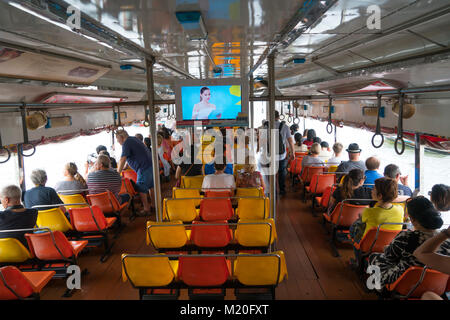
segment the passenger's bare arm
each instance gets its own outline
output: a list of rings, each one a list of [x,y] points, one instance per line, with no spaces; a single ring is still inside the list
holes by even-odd
[[[431,238],[426,241],[414,251],[414,256],[420,261],[429,267],[436,270],[440,271],[444,273],[450,274],[450,256],[441,255],[435,252],[440,245],[447,239],[450,237],[450,227],[441,232],[435,236]]]

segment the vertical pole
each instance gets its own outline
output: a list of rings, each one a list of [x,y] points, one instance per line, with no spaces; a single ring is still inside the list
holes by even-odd
[[[252,98],[254,94],[254,80],[253,75],[250,76],[249,85],[249,98],[250,102],[249,109],[250,107],[249,118],[249,128],[253,129],[255,127],[254,122],[254,102]]]
[[[155,61],[147,58],[146,61],[147,88],[148,101],[149,109],[149,126],[151,141],[152,149],[152,156],[154,187],[154,193],[155,205],[156,217],[157,221],[162,221],[162,210],[161,189],[159,173],[159,164],[157,150],[156,118],[154,110],[154,89],[153,66]]]
[[[424,173],[423,166],[424,150],[424,146],[421,142],[420,135],[420,133],[416,132],[415,135],[415,193],[418,194],[424,194]]]
[[[17,155],[18,163],[19,175],[20,187],[22,190],[23,193],[26,189],[25,176],[24,163],[23,148],[23,144],[17,144]]]
[[[271,160],[275,163],[272,163],[271,167],[276,168],[275,164],[277,159],[276,160],[275,142],[272,138],[272,130],[275,129],[275,75],[274,68],[275,56],[274,54],[270,54],[267,59],[268,67],[268,85],[269,101],[267,111],[267,117],[269,121],[269,131],[267,135],[269,144]],[[276,218],[276,181],[275,179],[276,175],[276,171],[274,170],[269,174],[270,190],[270,205],[271,217]]]

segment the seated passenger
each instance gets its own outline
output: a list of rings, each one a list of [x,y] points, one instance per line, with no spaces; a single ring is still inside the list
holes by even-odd
[[[301,143],[303,144],[303,142],[307,140],[307,137],[308,129],[305,129],[303,133],[303,135],[301,139]]]
[[[356,143],[351,143],[346,151],[348,152],[349,160],[350,161],[343,161],[338,167],[336,171],[337,172],[341,172],[348,173],[350,170],[355,169],[359,169],[365,172],[366,168],[365,164],[364,162],[360,160],[360,156],[361,150],[358,144]]]
[[[321,143],[320,141],[321,151],[319,155],[319,157],[323,162],[327,162],[330,159],[332,155],[330,149],[329,151],[329,146],[328,142],[324,141],[322,141]]]
[[[196,176],[204,174],[202,173],[203,165],[200,163],[195,163],[196,158],[194,145],[191,145],[190,150],[190,154],[183,155],[182,159],[183,159],[181,164],[177,166],[175,177],[177,180],[181,179],[181,176]]]
[[[73,191],[72,194],[79,193],[83,190],[87,189],[86,183],[83,177],[78,173],[78,169],[75,163],[71,162],[65,165],[64,169],[64,173],[65,179],[57,183],[55,187],[56,192],[61,193],[59,192],[66,191]],[[68,192],[64,194],[69,194]]]
[[[324,162],[319,158],[320,151],[321,153],[321,148],[319,143],[315,143],[311,145],[310,151],[310,155],[306,156],[302,159],[302,172],[305,167],[310,166],[324,166]]]
[[[374,181],[379,178],[383,177],[384,176],[377,171],[379,169],[380,163],[379,159],[375,157],[369,157],[368,159],[367,157],[365,164],[367,169],[365,173],[366,178],[364,184],[368,186],[366,187],[373,188]]]
[[[30,229],[35,227],[38,213],[38,209],[26,209],[21,203],[21,189],[13,184],[2,189],[0,195],[1,204],[6,210],[0,213],[0,230]],[[22,231],[20,232],[12,232],[6,233],[0,232],[0,238],[15,238],[21,242],[27,248],[27,242],[24,236],[25,233],[29,233],[32,231]]]
[[[316,136],[316,137],[313,138],[313,143],[319,143],[319,145],[322,141],[321,138]]]
[[[162,162],[163,166],[164,174],[164,176],[168,181],[170,176],[170,171],[171,167],[169,163],[164,156],[164,151],[162,146],[163,138],[162,136],[158,134],[157,137],[158,148],[157,151],[159,160]]]
[[[364,233],[362,234],[361,238],[372,228],[377,227],[382,223],[403,223],[404,219],[404,210],[402,206],[392,204],[392,202],[397,196],[397,185],[395,180],[383,177],[376,180],[374,188],[372,190],[372,199],[377,201],[374,207],[364,209],[361,215],[361,220],[365,225]],[[385,225],[382,229],[395,230],[401,230],[403,225]],[[354,239],[358,241],[361,239]]]
[[[304,144],[308,147],[309,147],[314,143],[313,139],[316,137],[316,133],[314,129],[309,129],[307,133],[307,137],[305,141],[302,143]]]
[[[299,128],[298,124],[292,124],[290,127],[290,131],[292,136],[294,136],[297,132]]]
[[[122,183],[122,179],[120,175],[117,171],[110,168],[110,159],[105,155],[99,155],[95,164],[92,172],[88,175],[87,180],[87,185],[89,190],[89,194],[96,194],[103,193],[109,190],[115,195],[120,204],[122,204],[130,199],[130,195],[126,194],[119,195]]]
[[[335,142],[332,148],[334,153],[334,155],[330,158],[328,159],[327,166],[338,166],[342,161],[342,154],[343,146],[341,143],[337,142]]]
[[[430,193],[430,199],[434,205],[437,210],[442,212],[449,211],[450,209],[450,187],[446,185],[442,184],[437,184],[432,187],[432,189]]]
[[[215,167],[215,163],[214,161],[204,165],[203,170],[203,175],[210,175],[215,173],[216,171]],[[233,164],[231,163],[227,163],[225,167],[224,173],[233,175]]]
[[[212,191],[223,191],[230,190],[232,193],[236,186],[233,174],[228,174],[224,172],[226,167],[224,162],[225,158],[219,164],[217,160],[214,164],[215,170],[214,174],[211,174],[204,177],[202,187],[202,191],[208,191],[209,188]]]
[[[256,170],[256,164],[253,158],[247,157],[245,160],[245,164],[240,172],[237,173],[236,182],[236,187],[239,188],[253,188],[251,187],[257,188],[262,187],[265,191],[265,183],[263,178],[260,172]]]
[[[372,199],[371,189],[363,186],[364,182],[364,174],[362,170],[358,169],[352,169],[348,174],[344,176],[342,184],[337,187],[331,196],[329,205],[330,207],[330,212],[332,212],[336,205],[340,202],[346,199]],[[357,205],[370,204],[370,202],[356,201],[352,201],[349,203]]]
[[[307,146],[302,143],[302,138],[301,134],[297,132],[294,136],[295,143],[294,146],[294,153],[297,152],[307,152],[308,150]]]
[[[35,187],[31,189],[24,192],[24,203],[26,208],[31,208],[38,205],[48,205],[63,204],[63,202],[53,188],[47,187],[45,185],[47,181],[47,173],[43,170],[37,169],[32,171],[31,175],[31,179]],[[43,208],[38,208],[38,210],[47,210],[55,207],[41,207]],[[65,212],[64,206],[61,206],[61,209]]]
[[[117,169],[117,163],[115,159],[116,158],[111,157],[109,153],[107,152],[107,148],[105,146],[101,145],[99,145],[96,149],[97,155],[102,154],[107,154],[110,159],[111,163],[111,168]]]
[[[384,176],[393,179],[397,181],[398,185],[398,195],[401,196],[407,196],[411,197],[413,195],[412,191],[408,186],[408,176],[401,176],[401,174],[400,170],[398,166],[394,164],[390,164],[385,167],[384,172]]]
[[[374,265],[379,267],[381,272],[381,286],[395,282],[410,266],[424,266],[413,254],[414,252],[423,242],[437,234],[437,231],[443,224],[440,214],[429,200],[421,196],[410,199],[406,204],[407,210],[413,226],[414,230],[401,231],[384,251],[384,253],[374,253],[369,256],[369,265]],[[447,238],[436,252],[446,256],[450,256],[450,242]]]

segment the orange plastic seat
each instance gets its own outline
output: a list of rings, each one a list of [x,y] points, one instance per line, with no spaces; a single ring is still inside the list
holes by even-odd
[[[365,208],[369,207],[365,205],[354,205],[343,201],[338,203],[329,216],[327,213],[323,213],[324,222],[331,222],[332,229],[331,246],[335,257],[339,257],[339,253],[335,245],[339,235],[340,236],[344,236],[345,240],[350,241],[348,234],[348,230],[351,225],[357,220],[359,216]]]
[[[193,221],[191,232],[191,239],[194,244],[199,247],[203,247],[214,248],[223,247],[227,246],[230,242],[232,238],[232,232],[229,227],[226,223],[228,221],[224,220],[222,221],[215,221],[215,223],[222,223],[225,225],[214,225],[214,221],[211,226],[210,223],[197,221]]]
[[[136,184],[137,178],[137,173],[133,170],[131,169],[127,169],[122,171],[122,176],[123,178],[127,178],[134,181]]]
[[[311,179],[310,185],[305,188],[308,193],[317,194],[322,194],[324,193],[326,188],[331,187],[334,183],[335,185],[336,175],[334,174],[314,174]]]
[[[309,153],[307,152],[294,152],[295,158],[303,157],[307,155]]]
[[[288,170],[292,175],[299,175],[301,171],[302,167],[301,163],[302,165],[303,156],[298,156],[300,157],[296,157],[291,161],[290,166]]]
[[[394,283],[386,285],[388,291],[392,292],[393,297],[404,299],[415,298],[420,298],[425,292],[430,291],[440,296],[445,293],[447,284],[449,280],[449,275],[431,269],[415,266],[408,268]]]
[[[322,165],[321,167],[308,166],[304,168],[303,169],[301,175],[301,179],[305,186],[310,183],[310,182],[312,178],[315,174],[323,174],[323,173],[325,169]]]
[[[379,229],[374,227],[369,230],[362,238],[359,243],[354,242],[354,247],[361,252],[366,255],[377,252],[379,253],[384,252],[384,248],[389,245],[392,241],[402,230],[386,230],[381,228]]]
[[[183,281],[186,285],[196,287],[217,287],[224,284],[230,276],[229,268],[225,256],[221,257],[193,257],[183,256],[179,258],[178,276],[179,280]]]
[[[86,195],[87,199],[90,205],[99,207],[103,213],[107,217],[117,217],[118,225],[121,226],[121,218],[120,214],[122,210],[128,207],[129,203],[130,202],[126,202],[121,205],[112,192],[108,190],[107,192],[96,194]]]
[[[207,221],[227,220],[232,218],[233,214],[232,204],[230,199],[212,199],[204,198],[201,202],[200,206],[200,210],[199,214],[202,220]]]
[[[91,206],[93,207],[78,208],[74,208],[69,210],[70,219],[73,226],[77,231],[82,232],[89,232],[104,231],[112,226],[118,219],[114,217],[106,218],[101,210],[98,206]]]
[[[29,234],[25,234],[32,256],[43,261],[56,261],[60,260],[76,262],[76,258],[88,243],[88,241],[68,241],[62,232],[58,231],[48,232]]]
[[[208,190],[206,191],[205,192],[205,197],[219,197],[223,198],[230,197],[232,196],[231,191],[220,191]]]
[[[330,186],[326,187],[322,195],[323,196],[315,197],[316,202],[318,203],[321,208],[323,208],[327,209],[329,205],[329,201],[331,197],[336,188],[336,185],[332,185],[334,186]]]
[[[122,181],[122,185],[119,194],[129,194],[131,198],[132,198],[137,195],[137,193],[134,188],[129,178],[123,178]]]
[[[52,278],[55,273],[54,271],[21,272],[19,269],[13,266],[6,266],[1,268],[0,269],[0,300],[13,300],[30,298],[39,299],[39,293]]]

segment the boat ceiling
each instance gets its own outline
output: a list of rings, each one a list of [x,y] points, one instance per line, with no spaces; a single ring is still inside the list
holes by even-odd
[[[275,64],[276,85],[283,94],[313,94],[334,92],[354,83],[381,80],[390,81],[398,86],[411,87],[450,84],[450,2],[446,0],[349,0],[345,1],[239,0],[68,0],[24,1],[0,1],[0,45],[51,53],[108,68],[108,72],[92,83],[100,88],[122,91],[146,91],[144,55],[156,56],[155,73],[156,91],[162,98],[173,94],[174,80],[189,75],[193,78],[214,78],[213,66],[221,66],[223,70],[221,77],[247,77],[252,69],[254,78],[267,78],[267,63],[264,55],[270,49],[277,49]],[[66,8],[69,4],[79,8],[85,16],[105,28],[96,34],[85,31],[73,31],[54,14],[57,7]],[[200,11],[208,34],[206,41],[191,40],[174,14],[180,11]],[[368,30],[366,23],[368,18],[367,7],[376,3],[381,9],[381,30]],[[307,58],[304,64],[288,63],[295,57]],[[107,32],[116,36],[117,42],[100,36]],[[130,70],[121,70],[120,65],[129,64],[135,66]],[[130,50],[134,46],[139,50]]]

